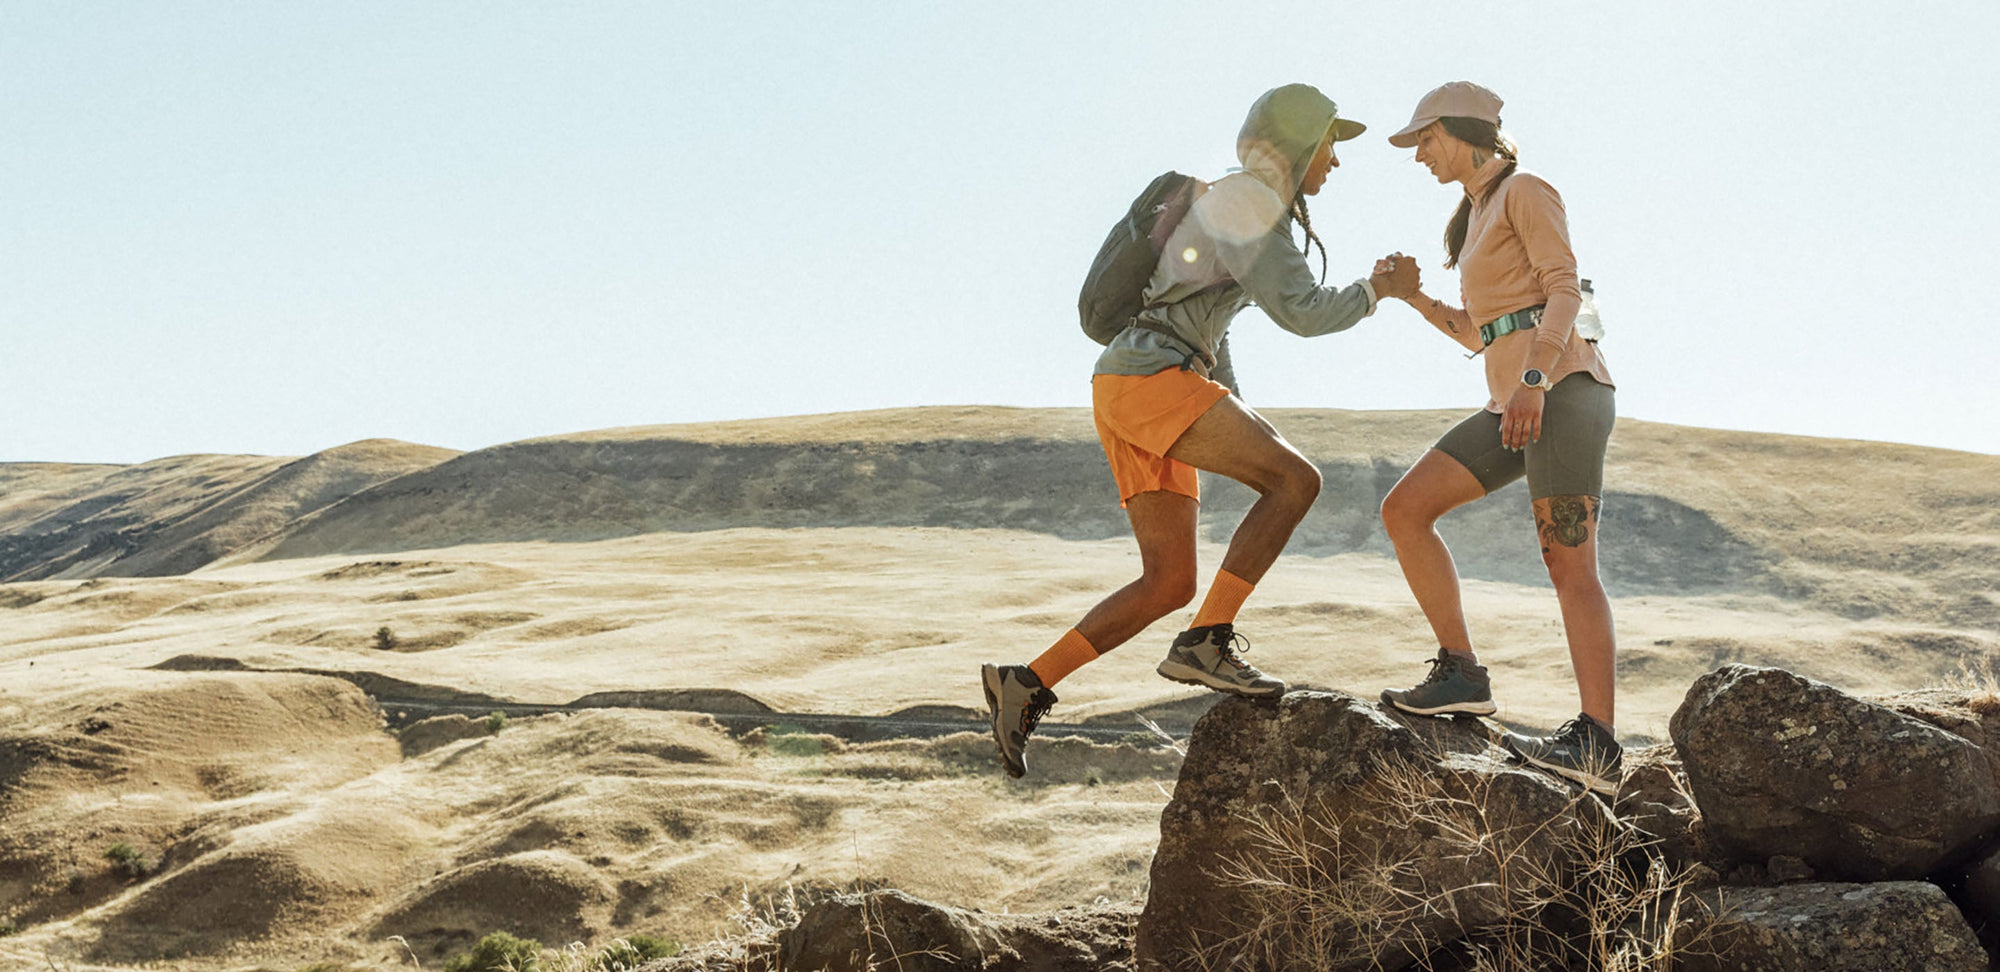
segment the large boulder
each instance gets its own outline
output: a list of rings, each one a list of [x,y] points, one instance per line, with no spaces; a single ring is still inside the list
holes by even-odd
[[[1682,967],[1687,972],[1738,972],[1749,968],[1767,972],[1986,972],[1989,962],[1964,918],[1942,890],[1926,882],[1889,882],[1872,884],[1809,883],[1770,888],[1723,888],[1717,893],[1717,919]]]
[[[1983,837],[2000,828],[2000,791],[1985,752],[1971,740],[1885,706],[1849,696],[1827,685],[1777,669],[1730,665],[1697,679],[1670,723],[1670,731],[1701,812],[1706,834],[1721,852],[1757,862],[1779,855],[1798,857],[1823,876],[1857,882],[1923,878],[1968,856]]]
[[[1217,705],[1195,725],[1175,792],[1162,816],[1161,837],[1134,946],[1139,970],[1180,969],[1245,961],[1231,968],[1398,969],[1429,950],[1520,914],[1512,894],[1535,875],[1553,879],[1583,831],[1617,828],[1600,802],[1552,776],[1507,764],[1479,721],[1412,719],[1386,713],[1378,704],[1337,693],[1293,692],[1272,703],[1230,698]]]

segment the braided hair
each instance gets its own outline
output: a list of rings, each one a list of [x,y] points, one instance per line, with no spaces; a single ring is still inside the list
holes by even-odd
[[[1317,236],[1311,227],[1309,214],[1304,195],[1300,194],[1294,199],[1291,214],[1298,222],[1305,232],[1307,239],[1306,245],[1302,248],[1305,253],[1310,254],[1312,246],[1317,245],[1320,251],[1322,267],[1318,282],[1323,286],[1327,270],[1327,253],[1323,242]]]

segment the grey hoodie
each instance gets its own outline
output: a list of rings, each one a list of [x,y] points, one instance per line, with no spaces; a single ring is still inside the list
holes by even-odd
[[[1320,287],[1294,237],[1289,203],[1298,196],[1309,161],[1338,114],[1334,103],[1309,85],[1293,84],[1268,91],[1253,105],[1238,137],[1237,152],[1243,168],[1217,180],[1195,204],[1168,241],[1144,295],[1148,304],[1162,304],[1140,312],[1140,319],[1171,329],[1174,336],[1130,327],[1113,339],[1096,363],[1095,374],[1146,375],[1185,364],[1194,352],[1210,351],[1217,361],[1210,378],[1237,391],[1225,334],[1236,313],[1253,302],[1282,328],[1305,337],[1343,331],[1374,312],[1377,298],[1365,280],[1340,288]]]

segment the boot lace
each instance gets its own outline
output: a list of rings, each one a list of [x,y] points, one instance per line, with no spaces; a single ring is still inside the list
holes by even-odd
[[[1440,656],[1429,659],[1430,671],[1420,685],[1428,685],[1442,682],[1448,678],[1451,673],[1459,667],[1458,659],[1453,655],[1447,653]]]
[[[1053,693],[1045,689],[1040,689],[1032,694],[1023,709],[1021,719],[1021,733],[1025,736],[1032,733],[1057,700]]]
[[[1591,732],[1593,723],[1581,718],[1568,720],[1559,726],[1551,738],[1575,742],[1580,749],[1588,748],[1594,751],[1598,748],[1594,743],[1596,736]]]
[[[1230,624],[1218,624],[1215,634],[1222,635],[1218,650],[1220,660],[1240,670],[1255,671],[1249,665],[1237,656],[1241,653],[1247,653],[1251,648],[1251,642],[1247,637],[1235,631]],[[1236,647],[1239,642],[1241,647]]]

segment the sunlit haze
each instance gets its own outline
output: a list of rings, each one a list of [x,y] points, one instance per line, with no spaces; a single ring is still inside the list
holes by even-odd
[[[526,3],[96,4],[9,2],[0,12],[0,460],[128,462],[188,452],[308,453],[360,438],[389,437],[461,449],[591,428],[939,404],[1086,407],[1094,347],[1076,327],[1076,288],[1106,229],[1151,177],[1170,168],[1214,178],[1234,164],[1234,134],[1254,97],[1281,82],[1312,82],[1371,130],[1349,144],[1310,210],[1339,283],[1394,249],[1416,256],[1431,294],[1457,297],[1438,242],[1456,195],[1386,140],[1434,84],[1464,77],[1501,93],[1505,126],[1566,201],[1583,276],[1594,280],[1621,417],[2000,452],[2000,341],[1989,335],[2000,128],[1984,116],[1999,82],[2000,4],[1642,4],[530,4]],[[1303,340],[1246,311],[1231,330],[1237,374],[1252,406],[1475,409],[1486,400],[1479,366],[1394,301],[1349,332]]]

